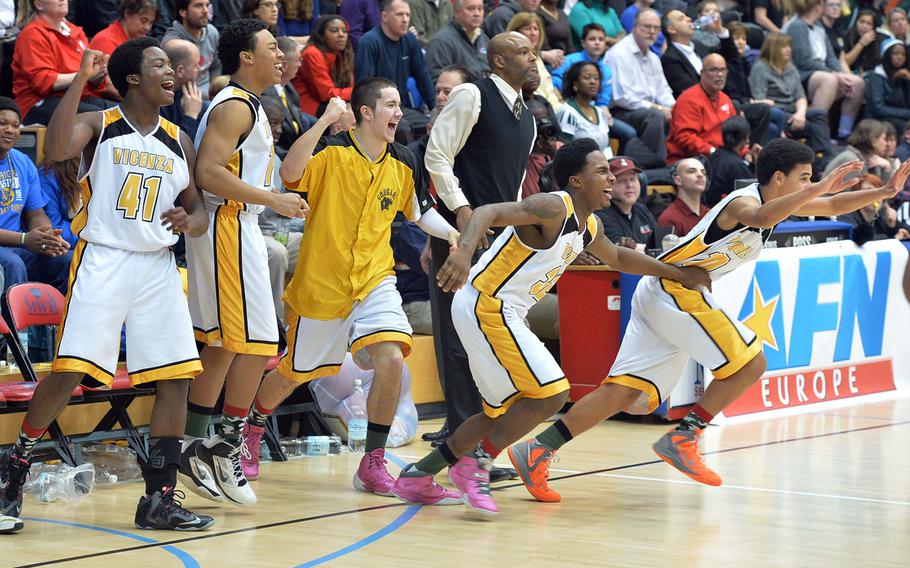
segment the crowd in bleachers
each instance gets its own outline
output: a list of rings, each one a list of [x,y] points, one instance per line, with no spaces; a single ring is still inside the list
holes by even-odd
[[[487,46],[493,36],[506,30],[526,35],[537,54],[539,75],[523,89],[523,99],[536,118],[538,137],[529,159],[522,195],[551,189],[547,165],[559,144],[580,136],[594,139],[609,158],[617,178],[613,209],[599,212],[613,241],[630,247],[659,248],[656,237],[667,229],[682,234],[739,181],[751,179],[755,152],[770,139],[783,136],[804,140],[817,154],[817,175],[850,160],[862,160],[866,179],[887,179],[910,150],[910,78],[907,0],[704,0],[698,3],[671,0],[229,0],[0,0],[0,94],[6,97],[0,107],[0,185],[4,186],[0,207],[0,261],[7,286],[26,279],[45,281],[65,290],[70,254],[36,250],[34,233],[52,225],[71,244],[75,240],[69,224],[80,204],[78,161],[33,163],[15,148],[22,126],[46,125],[79,66],[82,52],[88,47],[109,54],[126,39],[149,35],[160,38],[176,72],[175,102],[161,113],[193,137],[210,98],[226,84],[217,55],[219,28],[240,17],[260,18],[278,36],[286,67],[279,84],[265,92],[279,158],[316,120],[333,96],[349,100],[355,81],[374,76],[387,77],[398,86],[405,109],[396,137],[422,157],[431,123],[454,86],[488,75]],[[301,225],[288,227],[279,219],[265,215],[261,226],[270,239],[277,230],[281,243],[269,248],[277,308],[287,272],[293,272]],[[903,197],[845,221],[874,228],[860,239],[906,236],[910,230]],[[118,104],[118,95],[103,71],[86,86],[79,110],[103,109]],[[420,271],[411,250],[424,242],[408,237],[399,248],[400,268]],[[350,112],[333,130],[349,128]],[[409,296],[423,299],[425,290]]]

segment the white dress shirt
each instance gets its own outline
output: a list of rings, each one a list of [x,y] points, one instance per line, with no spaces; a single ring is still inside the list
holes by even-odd
[[[613,104],[622,109],[632,110],[647,109],[656,104],[666,107],[673,108],[675,99],[664,75],[659,57],[649,49],[641,50],[635,40],[633,34],[628,34],[606,52],[604,60],[613,73]]]
[[[465,145],[474,127],[477,123],[481,110],[481,95],[477,86],[470,82],[456,86],[451,92],[443,110],[438,116],[432,127],[425,157],[425,165],[431,177],[438,196],[450,211],[454,211],[460,207],[470,205],[461,188],[460,183],[454,172],[454,163],[457,155]],[[515,101],[522,96],[496,74],[490,76],[509,109],[513,108]],[[515,188],[516,200],[520,194],[521,183]],[[536,140],[536,121],[534,121],[534,140]],[[523,112],[529,112],[527,107],[523,105]]]
[[[695,46],[693,42],[687,45],[675,42],[672,43],[686,58],[695,69],[700,75],[703,65],[701,58],[695,53]]]

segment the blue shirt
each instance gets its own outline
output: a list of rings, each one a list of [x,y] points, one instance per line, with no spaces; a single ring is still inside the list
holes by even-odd
[[[584,61],[596,63],[601,73],[601,88],[599,93],[595,102],[595,106],[609,106],[612,99],[612,72],[608,66],[604,63],[603,58],[600,61],[594,62],[585,50],[566,55],[563,65],[551,72],[553,86],[561,93],[563,85],[563,77],[574,64]]]
[[[404,220],[398,227],[397,231],[393,232],[392,241],[393,253],[395,261],[407,265],[407,269],[396,269],[397,283],[397,288],[402,298],[402,303],[406,304],[417,301],[426,301],[430,300],[428,275],[422,269],[420,262],[420,257],[428,236],[417,225]]]
[[[639,8],[633,3],[624,10],[620,17],[620,22],[627,33],[631,33],[635,18],[639,11]],[[665,37],[662,32],[659,32],[657,40],[649,49],[659,56],[663,55],[662,54],[661,50],[665,40]],[[662,17],[662,13],[658,12],[658,16]]]
[[[60,187],[53,169],[43,169],[39,172],[41,185],[46,202],[45,211],[53,227],[62,231],[61,237],[69,243],[72,247],[76,245],[78,238],[71,230],[71,221],[70,208]]]
[[[26,155],[15,149],[10,149],[7,159],[0,161],[0,229],[19,232],[22,228],[22,213],[43,208],[47,203],[38,177],[37,168]]]
[[[410,32],[397,41],[393,41],[382,32],[381,27],[377,26],[362,36],[358,44],[355,55],[355,77],[357,81],[373,77],[383,77],[395,83],[398,88],[403,107],[415,107],[410,100],[407,83],[409,77],[413,77],[424,103],[431,109],[435,108],[435,87],[427,68],[421,46],[415,37]]]

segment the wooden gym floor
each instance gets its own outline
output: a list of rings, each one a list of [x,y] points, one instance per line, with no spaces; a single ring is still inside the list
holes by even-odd
[[[254,483],[260,504],[249,509],[212,506],[191,494],[188,507],[215,516],[218,524],[202,534],[140,531],[131,523],[141,484],[135,483],[100,490],[72,505],[25,503],[26,528],[16,535],[0,536],[0,566],[132,567],[201,567],[417,566],[450,567],[607,566],[906,567],[910,559],[910,397],[793,417],[709,429],[703,438],[707,459],[725,479],[720,489],[697,485],[656,459],[649,447],[666,427],[614,421],[605,423],[563,448],[552,470],[552,485],[564,495],[561,504],[535,503],[520,485],[500,484],[494,494],[502,511],[496,518],[479,520],[468,515],[462,506],[419,508],[386,498],[356,493],[349,484],[357,462],[352,455],[299,459],[286,463],[264,465],[262,479]],[[428,450],[426,443],[416,442],[392,452],[395,462],[411,461]],[[421,432],[437,428],[437,421],[421,423]]]

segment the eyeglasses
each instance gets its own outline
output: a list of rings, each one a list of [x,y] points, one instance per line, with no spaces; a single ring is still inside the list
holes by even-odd
[[[707,73],[714,74],[725,74],[728,72],[728,68],[724,67],[725,68],[720,68],[712,67],[710,68],[706,68],[703,70]]]
[[[646,31],[654,31],[659,32],[661,28],[660,29],[660,25],[650,25],[640,24],[641,23],[637,24],[640,28]]]
[[[273,9],[278,8],[279,4],[277,1],[270,1],[266,2],[260,2],[257,7],[263,7],[269,9]]]

